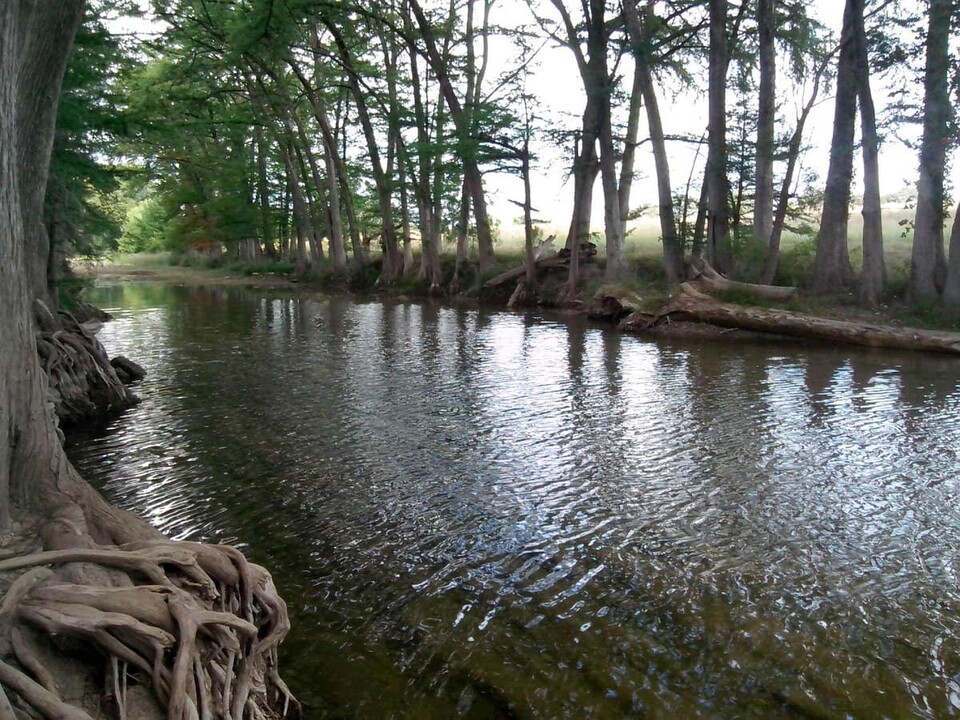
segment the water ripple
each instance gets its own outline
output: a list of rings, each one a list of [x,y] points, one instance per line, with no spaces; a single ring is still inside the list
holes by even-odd
[[[75,462],[119,505],[137,510],[175,537],[238,543],[273,570],[291,608],[295,628],[284,654],[287,674],[316,717],[620,717],[943,716],[960,715],[960,513],[957,364],[949,359],[805,348],[649,343],[547,318],[418,305],[367,303],[157,286],[113,286],[101,291],[119,318],[103,330],[110,351],[134,357],[149,368],[141,405],[71,450]]]

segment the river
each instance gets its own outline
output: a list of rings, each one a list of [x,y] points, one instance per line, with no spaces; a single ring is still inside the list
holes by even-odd
[[[144,283],[106,285],[91,298],[117,316],[100,334],[111,355],[124,354],[148,368],[141,404],[69,448],[74,463],[116,505],[137,511],[175,538],[236,544],[271,571],[289,607],[294,630],[281,648],[282,673],[311,718],[606,718],[947,717],[960,715],[960,362],[952,358],[795,344],[653,341],[624,336],[581,320],[414,303],[373,302],[222,287],[203,288]]]

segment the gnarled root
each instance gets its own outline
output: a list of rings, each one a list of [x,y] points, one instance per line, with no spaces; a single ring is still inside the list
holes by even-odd
[[[36,300],[34,310],[37,327],[36,339],[41,365],[48,379],[48,392],[58,417],[62,423],[76,423],[136,404],[139,400],[122,382],[103,347],[89,327],[78,322],[70,313],[62,312],[55,316],[41,301]]]
[[[266,718],[285,717],[297,704],[277,673],[277,647],[290,627],[285,607],[265,569],[248,562],[236,548],[169,541],[151,540],[123,547],[83,547],[34,553],[0,561],[0,573],[29,568],[14,581],[0,610],[0,648],[15,658],[23,671],[0,661],[0,686],[19,697],[45,718],[88,718],[89,714],[64,704],[57,694],[56,680],[46,672],[20,631],[24,625],[54,637],[79,639],[98,649],[106,658],[112,696],[118,707],[117,716],[125,717],[126,667],[136,669],[151,688],[170,720]],[[111,569],[123,581],[111,587],[62,581],[57,575],[60,568],[93,565]]]

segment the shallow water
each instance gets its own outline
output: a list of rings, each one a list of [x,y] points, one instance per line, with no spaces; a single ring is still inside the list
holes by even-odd
[[[212,288],[127,284],[100,288],[95,300],[118,315],[100,334],[110,353],[128,355],[151,372],[139,390],[145,402],[71,448],[72,459],[115,503],[138,511],[175,537],[235,543],[270,569],[290,608],[294,629],[280,651],[285,677],[312,717],[398,718],[725,717],[948,717],[960,714],[960,433],[960,362],[949,358],[798,345],[650,342],[548,317]]]

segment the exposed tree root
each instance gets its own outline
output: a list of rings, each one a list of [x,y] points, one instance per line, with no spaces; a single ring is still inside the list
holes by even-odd
[[[50,657],[44,638],[67,653],[93,648],[104,662],[104,693],[116,717],[143,720],[144,712],[127,706],[131,695],[130,678],[150,688],[168,720],[265,720],[299,714],[299,706],[277,673],[277,648],[289,629],[287,610],[266,570],[250,562],[234,547],[172,541],[138,518],[111,506],[77,474],[60,450],[53,418],[42,434],[23,441],[38,446],[57,446],[48,465],[26,468],[40,504],[30,508],[38,521],[36,532],[40,542],[25,536],[16,555],[0,552],[0,573],[9,584],[0,606],[0,720],[37,716],[53,720],[90,719],[90,711],[101,715],[102,705],[81,710],[58,686],[63,678],[50,672],[42,657]],[[46,411],[72,422],[131,404],[132,396],[121,382],[94,333],[66,312],[56,317],[39,301],[35,307],[38,350],[51,397]],[[140,370],[129,363],[128,374]]]
[[[236,548],[151,540],[133,547],[82,547],[29,554],[0,561],[0,573],[29,568],[12,584],[0,611],[4,651],[15,658],[22,671],[4,662],[0,667],[0,686],[17,695],[45,718],[88,718],[88,714],[65,705],[58,696],[55,679],[45,670],[20,629],[29,626],[56,638],[77,638],[98,649],[106,659],[111,694],[123,718],[127,668],[134,668],[152,689],[170,720],[285,717],[297,704],[277,674],[277,647],[289,628],[285,606],[264,569],[245,560]],[[58,570],[80,564],[110,568],[115,587],[61,581]]]
[[[89,325],[79,323],[70,313],[62,312],[55,316],[40,300],[35,302],[34,313],[37,326],[36,339],[41,365],[48,379],[49,395],[61,423],[75,423],[136,404],[137,398],[121,381],[104,348]]]

